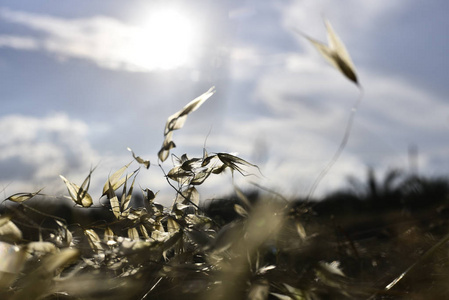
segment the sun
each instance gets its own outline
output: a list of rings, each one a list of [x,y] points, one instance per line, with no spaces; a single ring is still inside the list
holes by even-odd
[[[193,21],[188,18],[179,11],[174,9],[160,9],[149,14],[145,22],[136,29],[133,39],[129,42],[127,54],[134,65],[139,68],[151,70],[159,69],[160,70],[166,70],[175,69],[187,65],[193,58],[193,53],[194,47],[198,39],[197,29]]]

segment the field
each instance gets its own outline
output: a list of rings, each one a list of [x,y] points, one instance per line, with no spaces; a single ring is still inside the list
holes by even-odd
[[[238,190],[234,195],[198,205],[192,196],[179,198],[171,207],[164,207],[154,201],[152,193],[148,189],[143,196],[135,195],[133,201],[144,206],[131,205],[126,210],[114,209],[108,201],[103,208],[76,208],[59,198],[64,205],[57,205],[38,195],[19,203],[4,205],[1,220],[1,251],[2,259],[0,283],[2,299],[175,299],[181,297],[187,299],[442,299],[446,297],[449,274],[447,243],[449,239],[447,222],[449,185],[443,178],[426,179],[413,176],[396,177],[395,187],[378,184],[376,190],[353,190],[337,191],[319,202],[296,200],[286,201],[278,196],[254,191],[244,193]],[[371,172],[366,186],[376,186]],[[15,195],[12,200],[22,200],[33,195]]]

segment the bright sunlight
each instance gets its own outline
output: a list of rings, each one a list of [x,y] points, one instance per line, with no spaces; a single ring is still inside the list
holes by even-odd
[[[136,67],[151,70],[156,69],[169,70],[184,66],[193,58],[193,49],[198,37],[196,28],[194,28],[194,23],[180,12],[173,9],[165,9],[152,12],[148,17],[147,21],[139,27],[134,37],[130,42],[126,54]]]

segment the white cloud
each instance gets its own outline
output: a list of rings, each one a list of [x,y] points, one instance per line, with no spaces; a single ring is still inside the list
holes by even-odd
[[[58,174],[75,173],[88,169],[99,158],[87,141],[88,128],[86,124],[78,120],[71,119],[64,114],[54,114],[43,118],[18,115],[9,115],[0,119],[0,131],[2,138],[0,142],[0,163],[2,167],[1,186],[11,185],[10,189],[33,187],[40,185],[49,185],[50,190],[54,189],[53,185],[59,181]]]
[[[86,59],[95,63],[104,68],[131,71],[152,71],[158,69],[171,68],[188,65],[194,58],[193,49],[198,49],[198,45],[194,45],[197,35],[188,40],[183,36],[174,38],[164,35],[163,28],[147,28],[130,25],[116,19],[104,16],[96,16],[88,18],[72,19],[67,19],[4,9],[0,9],[0,19],[10,22],[19,24],[44,34],[34,38],[11,35],[0,35],[0,47],[9,47],[24,50],[38,50],[50,52],[62,60],[70,58]],[[171,28],[170,35],[177,29]],[[185,28],[177,28],[180,32]]]
[[[395,123],[416,133],[416,131],[427,131],[430,133],[436,133],[447,130],[447,121],[449,117],[449,106],[443,100],[438,98],[430,92],[419,88],[419,86],[412,85],[400,78],[391,77],[387,77],[383,75],[367,74],[366,87],[368,100],[363,104],[365,109],[371,113],[383,116],[383,118]]]
[[[261,64],[262,58],[261,56],[254,47],[235,47],[231,49],[229,54],[231,61],[230,68],[231,66],[231,75],[234,80],[247,80],[253,77],[256,71],[256,68]]]
[[[63,195],[68,195],[65,185],[59,177],[60,173],[71,182],[81,185],[92,167],[97,167],[92,175],[89,192],[92,196],[96,205],[101,194],[103,186],[107,180],[108,176],[130,162],[133,162],[127,173],[131,173],[139,167],[134,161],[130,153],[124,148],[122,153],[98,153],[91,145],[89,138],[94,129],[82,121],[71,118],[62,113],[57,113],[42,117],[36,117],[20,115],[11,115],[0,118],[0,170],[0,191],[5,197],[18,192],[32,192],[44,187],[43,193],[56,196]],[[139,187],[160,191],[157,201],[170,204],[176,193],[167,183],[163,173],[155,163],[149,170],[141,169],[136,180],[134,191],[140,194]],[[215,184],[207,184],[204,189],[209,195],[216,194],[213,187],[220,187],[219,179]],[[156,154],[136,153],[142,157],[149,160],[153,163],[157,161]],[[172,162],[168,161],[162,165],[166,172],[172,167]],[[230,191],[222,188],[220,192]],[[201,147],[201,142],[195,146]],[[187,147],[191,146],[187,142]]]
[[[22,37],[10,35],[0,35],[0,48],[3,47],[8,47],[23,50],[37,50],[39,47],[38,43],[34,38],[28,37]]]
[[[230,49],[229,51],[231,78],[236,81],[251,81],[261,73],[264,69],[284,63],[284,54],[268,54],[264,53],[263,49],[249,45],[237,45]]]

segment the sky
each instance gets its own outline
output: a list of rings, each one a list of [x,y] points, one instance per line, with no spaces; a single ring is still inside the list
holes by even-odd
[[[45,186],[44,193],[56,195],[68,194],[59,174],[80,185],[94,166],[90,191],[94,199],[98,199],[107,177],[133,159],[127,147],[152,163],[150,170],[140,169],[136,185],[158,191],[160,199],[171,200],[176,194],[168,185],[158,164],[157,154],[162,144],[166,118],[215,85],[216,93],[188,118],[184,128],[175,132],[173,138],[177,146],[172,153],[178,156],[201,157],[204,146],[208,152],[229,152],[259,166],[262,172],[246,177],[236,174],[233,179],[239,187],[248,187],[253,183],[286,195],[307,196],[313,183],[332,158],[342,140],[351,110],[360,93],[356,86],[324,60],[316,50],[298,31],[325,42],[326,34],[323,17],[330,22],[350,53],[364,92],[346,148],[314,192],[317,197],[346,185],[348,176],[364,179],[368,168],[372,167],[380,177],[389,170],[395,169],[427,176],[446,176],[449,169],[449,35],[448,2],[443,0],[426,1],[410,0],[344,0],[214,1],[72,0],[60,1],[2,0],[0,7],[0,188],[4,197],[20,192],[32,192]],[[232,191],[232,176],[228,173],[216,176],[198,188],[204,200],[228,194]],[[166,173],[174,164],[169,158],[161,166]],[[131,164],[129,173],[139,167]]]

